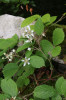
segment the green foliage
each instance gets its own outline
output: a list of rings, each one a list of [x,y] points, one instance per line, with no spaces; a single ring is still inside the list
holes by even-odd
[[[10,96],[5,94],[0,94],[0,100],[7,100],[5,99],[10,98]]]
[[[42,16],[42,21],[43,23],[47,23],[50,22],[50,14],[46,14]]]
[[[32,16],[27,18],[22,22],[21,27],[24,27],[30,24],[40,17],[39,15],[34,15]]]
[[[16,52],[18,53],[19,52],[31,46],[31,43],[28,43],[24,44],[18,48]]]
[[[34,26],[34,31],[35,31],[37,35],[41,35],[44,30],[44,26],[40,17],[36,22]]]
[[[4,50],[9,48],[13,48],[18,42],[18,36],[16,35],[15,34],[12,38],[8,39],[0,39],[0,50]]]
[[[55,86],[57,91],[59,92],[60,95],[61,93],[61,86],[64,80],[63,76],[62,78],[61,76],[56,82]]]
[[[54,16],[50,17],[50,21],[45,25],[49,25],[53,23],[57,18],[57,16]]]
[[[52,97],[52,100],[62,100],[62,99],[60,95],[55,95],[57,96]]]
[[[41,40],[40,45],[44,53],[47,54],[53,50],[53,46],[52,43],[47,40]]]
[[[16,83],[18,87],[23,87],[25,84],[27,86],[30,82],[31,81],[27,78],[22,78],[24,77],[20,76],[17,81]]]
[[[39,85],[41,86],[37,86],[34,91],[34,96],[41,99],[46,99],[55,95],[55,91],[53,87],[52,86],[44,85]]]
[[[66,98],[66,80],[64,80],[61,86],[61,90],[62,96],[63,94]]]
[[[53,81],[55,76],[57,74],[53,69],[52,59],[57,56],[60,55],[61,49],[62,48],[58,45],[63,42],[64,38],[64,33],[62,29],[60,28],[56,28],[53,32],[53,36],[52,41],[51,43],[45,35],[45,38],[43,32],[47,30],[48,30],[48,26],[51,24],[52,25],[54,21],[55,21],[57,17],[56,16],[52,16],[51,18],[50,14],[46,14],[41,17],[39,16],[41,15],[34,15],[25,19],[21,24],[22,28],[25,27],[24,36],[21,36],[21,37],[19,40],[17,35],[14,35],[12,38],[8,39],[0,39],[0,75],[1,73],[0,82],[1,92],[0,96],[0,100],[7,99],[12,99],[16,100],[17,99],[20,100],[28,99],[29,97],[29,100],[60,100],[64,99],[65,96],[66,98],[66,80],[62,77],[61,77],[57,80],[55,84],[54,85],[55,82]],[[21,91],[19,92],[23,93],[23,91],[28,89],[28,88],[31,89],[30,94],[25,93],[27,95],[23,96],[25,94],[22,94],[22,98],[19,97],[18,91]],[[21,0],[21,3],[27,4],[24,2],[29,2],[26,0]],[[17,43],[19,44],[21,41],[22,45],[18,46]],[[28,25],[34,22],[36,24],[30,25]],[[47,81],[47,85],[42,83],[46,83]],[[50,76],[52,73],[52,76],[50,78]],[[26,25],[27,25],[29,26],[27,28]],[[52,72],[55,73],[53,75]],[[15,1],[16,0],[12,1],[15,2]],[[51,71],[52,68],[53,71],[52,71]],[[54,87],[53,89],[54,86],[55,85],[55,89]],[[53,86],[50,85],[52,84]],[[50,79],[50,83],[49,81]],[[16,95],[16,99],[15,98]],[[27,89],[26,88],[27,86]]]
[[[3,72],[5,78],[11,78],[14,74],[15,76],[15,74],[17,71],[19,67],[18,66],[16,63],[11,63],[7,64],[5,67],[4,65]]]
[[[58,45],[63,42],[64,38],[64,33],[62,29],[60,28],[56,28],[53,32],[53,43],[55,46]]]
[[[4,93],[14,97],[17,96],[18,92],[17,86],[15,82],[11,79],[6,80],[8,79],[3,79],[1,82],[1,88]]]
[[[31,65],[35,68],[39,68],[45,66],[45,63],[43,59],[44,58],[34,55],[33,56],[32,55],[30,59],[32,59],[30,61]]]
[[[53,57],[55,57],[59,55],[61,51],[61,47],[60,46],[56,46],[52,51],[51,53]]]

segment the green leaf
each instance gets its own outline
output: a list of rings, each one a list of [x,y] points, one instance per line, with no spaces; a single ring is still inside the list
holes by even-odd
[[[43,15],[41,19],[43,20],[41,21],[45,23],[50,22],[50,14],[46,14],[44,15]]]
[[[0,94],[0,100],[7,100],[7,97],[9,100],[9,96],[5,94]]]
[[[45,25],[49,25],[53,23],[57,18],[57,16],[53,16],[51,17],[50,18],[50,22]]]
[[[60,46],[56,46],[52,51],[51,53],[53,57],[55,57],[59,55],[61,51],[61,47]]]
[[[64,81],[64,79],[65,78],[61,77],[56,81],[55,87],[59,94],[63,94],[61,92],[61,86]]]
[[[37,35],[41,35],[44,30],[44,26],[42,21],[40,17],[36,22],[34,26],[34,31],[35,31]]]
[[[55,95],[57,96],[53,96],[52,99],[53,100],[62,100],[61,96],[59,95]]]
[[[22,22],[21,27],[24,27],[30,24],[41,16],[37,15],[34,15],[32,16],[27,18]]]
[[[34,69],[31,65],[27,66],[29,65],[26,66],[22,68],[24,69],[20,69],[25,72],[22,73],[22,76],[18,77],[17,81],[16,82],[18,87],[23,87],[24,85],[28,85],[30,81],[27,77],[28,77],[34,73]]]
[[[42,57],[41,57],[34,55],[35,56],[31,56],[30,59],[30,64],[35,68],[39,68],[46,65],[45,64],[45,63]]]
[[[40,51],[36,51],[36,55],[42,57],[44,60],[45,62],[47,59],[45,55],[42,55],[44,54]]]
[[[52,86],[44,85],[39,85],[41,86],[37,86],[34,90],[34,96],[41,99],[46,99],[55,95],[55,90]]]
[[[22,75],[23,80],[24,79],[28,77],[34,73],[34,68],[30,65],[26,65],[24,68],[25,71]]]
[[[60,28],[56,28],[53,32],[53,43],[55,46],[58,45],[63,42],[64,38],[64,33],[62,29]]]
[[[30,51],[26,51],[25,55],[27,58],[31,56],[32,52],[32,50]]]
[[[14,97],[17,96],[18,92],[17,86],[15,82],[11,79],[6,80],[8,79],[3,79],[1,82],[1,88],[4,93]]]
[[[16,82],[17,86],[19,87],[23,87],[24,85],[27,86],[30,82],[31,81],[27,78],[23,78],[21,75],[20,78],[19,76]]]
[[[50,23],[53,23],[57,18],[57,16],[54,16],[50,17]]]
[[[61,90],[62,96],[63,94],[65,98],[66,96],[66,80],[64,80],[61,86]]]
[[[5,78],[11,78],[17,71],[19,67],[16,63],[10,63],[6,65],[5,65],[3,69],[3,73]]]
[[[46,55],[53,50],[53,46],[52,43],[47,40],[41,40],[40,45],[43,51]]]
[[[11,48],[9,49],[13,48],[17,43],[18,41],[18,37],[19,36],[15,35],[11,38],[5,39],[0,39],[0,49],[2,50],[6,50],[4,49]]]
[[[25,44],[24,44],[17,49],[16,53],[17,53],[31,46],[31,43],[27,43]]]

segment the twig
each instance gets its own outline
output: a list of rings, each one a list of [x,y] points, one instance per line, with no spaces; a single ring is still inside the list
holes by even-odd
[[[37,87],[39,85],[35,75],[34,73],[34,79],[36,83]]]
[[[33,92],[31,93],[26,95],[22,97],[22,99],[27,100],[29,100],[26,98],[30,96],[33,95]]]

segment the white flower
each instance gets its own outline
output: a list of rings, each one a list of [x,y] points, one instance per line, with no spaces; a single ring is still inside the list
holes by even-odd
[[[26,33],[25,37],[28,38],[30,38],[28,33],[27,35]]]
[[[5,59],[3,56],[2,59]]]
[[[2,53],[5,55],[6,55],[6,53]]]
[[[13,49],[12,52],[15,53],[15,49]]]
[[[29,38],[27,38],[29,39],[24,42],[26,43],[31,42],[32,43],[33,38],[31,37]]]
[[[9,55],[12,56],[13,54],[13,52],[10,52]]]
[[[9,59],[9,61],[12,61],[12,59]]]
[[[29,63],[30,59],[30,58],[25,57],[25,59],[20,61],[24,62],[23,66],[26,66],[27,63],[29,66],[30,62]]]
[[[41,33],[43,34],[41,35],[46,37],[45,33]]]
[[[31,51],[31,48],[28,48],[28,51]]]
[[[25,33],[22,33],[22,37],[25,38]]]
[[[27,29],[30,30],[30,26],[28,24]]]

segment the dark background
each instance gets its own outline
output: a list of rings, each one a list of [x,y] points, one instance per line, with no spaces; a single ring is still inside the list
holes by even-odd
[[[33,0],[36,6],[32,6],[33,5],[29,4],[29,8],[33,7],[31,8],[33,8],[33,14],[38,14],[43,15],[47,13],[50,13],[52,17],[53,16],[58,16],[58,20],[62,15],[62,14],[66,12],[66,0]],[[19,7],[17,7],[17,4],[13,4],[9,3],[9,4],[0,3],[0,15],[5,14],[9,14],[17,16],[20,16],[25,18],[31,16],[30,12],[27,12],[24,5],[23,4],[24,9],[23,10]],[[59,23],[61,24],[66,24],[66,19],[64,19],[64,20]]]

